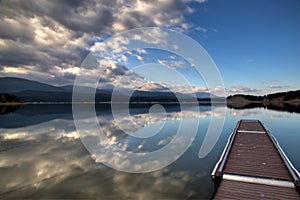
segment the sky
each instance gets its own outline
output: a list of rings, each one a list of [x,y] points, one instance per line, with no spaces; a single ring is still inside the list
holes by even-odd
[[[162,27],[177,31],[190,37],[199,43],[207,52],[213,60],[220,72],[227,94],[241,93],[262,95],[267,93],[299,89],[300,83],[299,75],[300,71],[300,0],[204,0],[163,1],[93,0],[82,1],[78,0],[52,1],[44,0],[39,1],[31,0],[0,0],[0,77],[19,77],[38,81],[54,85],[68,85],[73,83],[85,57],[107,39],[115,35],[131,29],[145,27]],[[117,84],[126,71],[137,65],[149,63],[157,63],[173,69],[183,74],[198,91],[206,91],[206,86],[202,78],[187,61],[169,53],[157,50],[145,50],[138,50],[134,53],[124,52],[124,58],[118,61],[106,71],[104,79],[111,85]],[[151,77],[164,78],[159,68],[154,64],[149,73],[155,74]],[[130,87],[133,83],[127,80],[127,84],[118,83]],[[143,79],[143,73],[140,73],[138,79]],[[219,88],[208,88],[213,92]],[[164,77],[170,81],[173,77]],[[133,80],[131,74],[128,80]],[[175,84],[171,80],[169,84]]]

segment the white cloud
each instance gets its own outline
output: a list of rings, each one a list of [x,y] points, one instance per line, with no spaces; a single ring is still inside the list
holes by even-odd
[[[207,29],[199,26],[198,25],[195,29],[195,30],[205,33],[207,32]]]
[[[237,85],[239,86],[234,86],[227,90],[227,92],[231,94],[246,93],[256,93],[260,91],[259,89],[253,88],[252,88],[245,86]]]
[[[6,74],[11,74],[9,73],[16,74],[26,74],[28,73],[26,69],[19,67],[4,67],[2,71]]]
[[[141,61],[143,60],[143,57],[142,57],[138,55],[136,55],[137,59]]]
[[[136,53],[141,54],[147,54],[147,51],[144,49],[139,48],[135,50],[138,52]]]
[[[290,86],[286,85],[269,85],[269,88],[274,89],[282,89],[287,88]]]
[[[181,60],[172,60],[168,61],[166,60],[162,60],[158,59],[157,62],[162,65],[164,65],[171,68],[180,69],[186,69],[187,67],[186,65],[188,64]]]
[[[0,9],[0,52],[1,56],[0,67],[0,75],[5,76],[17,76],[26,75],[27,78],[42,80],[47,83],[64,84],[72,82],[74,77],[67,74],[74,74],[77,72],[75,67],[79,67],[82,61],[87,54],[90,47],[92,51],[98,48],[104,48],[122,52],[127,51],[119,44],[125,41],[116,41],[109,46],[104,47],[98,43],[94,44],[93,38],[96,36],[101,38],[129,29],[148,26],[173,27],[179,27],[185,31],[193,27],[186,22],[184,14],[191,14],[195,11],[187,5],[191,1],[140,1],[142,0],[132,1],[119,0],[113,1],[98,1],[94,0],[82,1],[52,1],[42,0],[38,2],[31,0],[25,2],[21,1],[2,1]],[[165,43],[166,34],[154,29],[151,32],[143,33],[143,38],[137,35],[135,39],[139,39],[145,41],[151,41],[157,44]],[[140,54],[136,59],[143,60]],[[202,3],[205,1],[198,1],[197,2]],[[126,61],[125,57],[121,58]],[[32,68],[25,67],[32,66]]]
[[[188,5],[185,11],[186,13],[191,14],[195,13],[197,11],[189,6]]]

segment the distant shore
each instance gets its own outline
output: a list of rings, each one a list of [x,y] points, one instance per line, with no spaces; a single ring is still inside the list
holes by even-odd
[[[227,105],[231,107],[237,108],[241,108],[246,107],[252,104],[253,105],[260,105],[263,107],[273,106],[278,107],[284,107],[285,104],[290,104],[288,105],[299,107],[300,105],[300,99],[295,99],[286,101],[278,99],[274,100],[270,100],[254,101],[249,100],[245,98],[240,97],[236,97],[238,98],[232,99],[227,101]]]
[[[133,104],[131,105],[139,104],[143,105],[144,104],[163,104],[168,105],[166,104],[172,105],[177,104],[175,105],[184,104],[188,104],[186,105],[193,104],[206,105],[211,104],[211,101],[207,101],[191,102],[171,102],[155,101],[151,101],[147,102],[145,101],[143,102],[113,102],[113,104]],[[104,102],[31,102],[13,103],[0,103],[0,105],[18,105],[22,104],[23,105],[30,104],[34,104],[39,105],[39,104],[43,105],[50,104],[112,104],[112,102],[111,101],[107,102],[106,101]],[[225,105],[225,102],[214,102],[214,104],[220,104]]]
[[[4,102],[6,103],[0,102],[0,106],[16,106],[23,105],[26,103],[22,102]]]
[[[242,94],[238,95],[229,96],[227,99],[227,107],[235,109],[264,108],[275,110],[283,111],[294,112],[300,113],[300,92],[299,90],[297,91],[293,91],[278,93],[271,94],[263,96],[241,95]]]

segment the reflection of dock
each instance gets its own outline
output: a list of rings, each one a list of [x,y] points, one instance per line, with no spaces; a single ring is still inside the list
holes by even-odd
[[[214,169],[212,173],[212,178],[215,182],[216,188],[213,199],[257,199],[261,198],[266,199],[300,199],[300,194],[296,192],[296,187],[299,191],[300,184],[299,180],[300,176],[299,172],[296,170],[288,159],[276,140],[268,130],[267,131],[260,121],[252,120],[241,120],[237,125],[230,137],[221,157]]]

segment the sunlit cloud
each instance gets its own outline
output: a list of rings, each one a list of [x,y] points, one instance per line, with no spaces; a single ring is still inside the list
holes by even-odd
[[[158,59],[157,61],[158,63],[166,66],[171,68],[180,69],[186,69],[187,67],[186,65],[188,64],[186,63],[181,60],[172,60],[168,61],[166,60],[162,60]]]
[[[1,56],[0,69],[0,75],[5,76],[26,74],[27,78],[54,84],[67,84],[72,82],[72,78],[67,74],[78,74],[77,68],[89,52],[101,47],[98,42],[93,41],[93,37],[107,37],[119,32],[135,28],[144,27],[169,27],[182,26],[183,30],[192,28],[186,21],[185,16],[185,11],[188,10],[187,14],[192,14],[191,8],[187,9],[187,2],[175,1],[158,1],[154,2],[142,1],[91,1],[73,2],[41,1],[37,2],[29,0],[25,5],[22,1],[5,1],[1,2],[0,13],[2,13],[0,25],[0,52]],[[147,41],[151,41],[157,44],[164,42],[165,35],[158,30],[154,30],[145,34],[141,37],[137,35],[135,39]],[[120,45],[116,44],[109,49],[119,50],[125,52],[127,49],[122,49]],[[48,74],[48,75],[40,79],[37,73]],[[135,57],[142,62],[143,58],[140,54]],[[32,66],[32,70],[27,70],[24,66]],[[123,60],[126,64],[126,58],[122,57]],[[143,49],[139,54],[146,52]],[[108,52],[109,48],[104,49]]]
[[[16,74],[27,74],[28,72],[26,69],[18,67],[4,67],[2,71],[3,73],[7,74],[11,73]]]
[[[291,86],[285,85],[269,85],[268,87],[272,89],[284,89],[289,87]]]
[[[230,94],[247,93],[256,93],[260,91],[259,89],[249,87],[245,86],[237,85],[239,86],[234,86],[228,89],[227,92]]]

